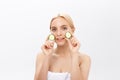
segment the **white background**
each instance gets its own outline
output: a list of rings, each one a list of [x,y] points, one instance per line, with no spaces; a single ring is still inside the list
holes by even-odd
[[[40,47],[49,33],[49,23],[52,17],[58,14],[59,13],[66,13],[70,15],[73,19],[76,29],[75,35],[77,36],[81,43],[81,51],[85,52],[90,56],[92,61],[91,68],[89,76],[89,80],[119,80],[120,78],[120,61],[119,63],[120,57],[120,34],[120,1],[118,0],[64,0],[31,0],[0,0],[0,80],[33,80],[34,76],[35,68],[35,61],[37,53],[40,51]]]

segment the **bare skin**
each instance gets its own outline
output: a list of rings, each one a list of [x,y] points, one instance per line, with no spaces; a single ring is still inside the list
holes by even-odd
[[[67,72],[71,73],[71,80],[88,80],[89,71],[91,62],[90,57],[84,53],[80,52],[79,53],[80,44],[78,40],[76,39],[74,35],[73,36],[71,39],[64,38],[66,37],[64,36],[67,31],[71,32],[73,35],[73,31],[71,27],[70,27],[68,22],[64,19],[60,17],[59,17],[54,20],[53,21],[51,25],[51,32],[55,35],[56,39],[57,40],[53,41],[46,40],[45,44],[43,44],[41,48],[42,50],[42,52],[37,55],[36,64],[36,68],[34,80],[47,80],[47,77],[48,71],[57,72]],[[53,47],[55,43],[57,44],[57,48],[55,50]]]

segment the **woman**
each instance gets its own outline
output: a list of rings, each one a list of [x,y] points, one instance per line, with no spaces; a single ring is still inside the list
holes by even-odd
[[[80,45],[79,41],[78,41],[74,35],[75,28],[73,24],[72,20],[70,16],[66,15],[59,14],[59,15],[53,18],[50,23],[50,30],[52,34],[53,34],[55,38],[54,40],[49,40],[47,37],[47,39],[43,45],[42,44],[42,48],[41,46],[42,52],[37,55],[36,62],[36,69],[35,73],[34,80],[88,80],[89,71],[90,67],[90,57],[87,55],[79,51]],[[67,32],[71,33],[72,37],[70,38],[68,38],[65,36]],[[54,45],[56,42],[57,46],[54,50]]]

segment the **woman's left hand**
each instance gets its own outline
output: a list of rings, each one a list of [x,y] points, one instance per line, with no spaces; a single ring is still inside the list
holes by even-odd
[[[80,44],[78,40],[73,36],[71,37],[73,38],[67,39],[69,46],[70,52],[74,53],[78,53],[79,52]]]
[[[70,51],[72,58],[73,65],[79,66],[79,52],[80,44],[78,40],[73,36],[72,38],[68,39],[67,39]]]

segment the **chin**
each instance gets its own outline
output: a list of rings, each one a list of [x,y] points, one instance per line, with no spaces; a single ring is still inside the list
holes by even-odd
[[[65,43],[64,42],[61,42],[57,43],[57,46],[64,46]]]
[[[66,44],[66,40],[61,40],[63,41],[56,41],[58,47],[59,45],[60,47],[65,45]]]

